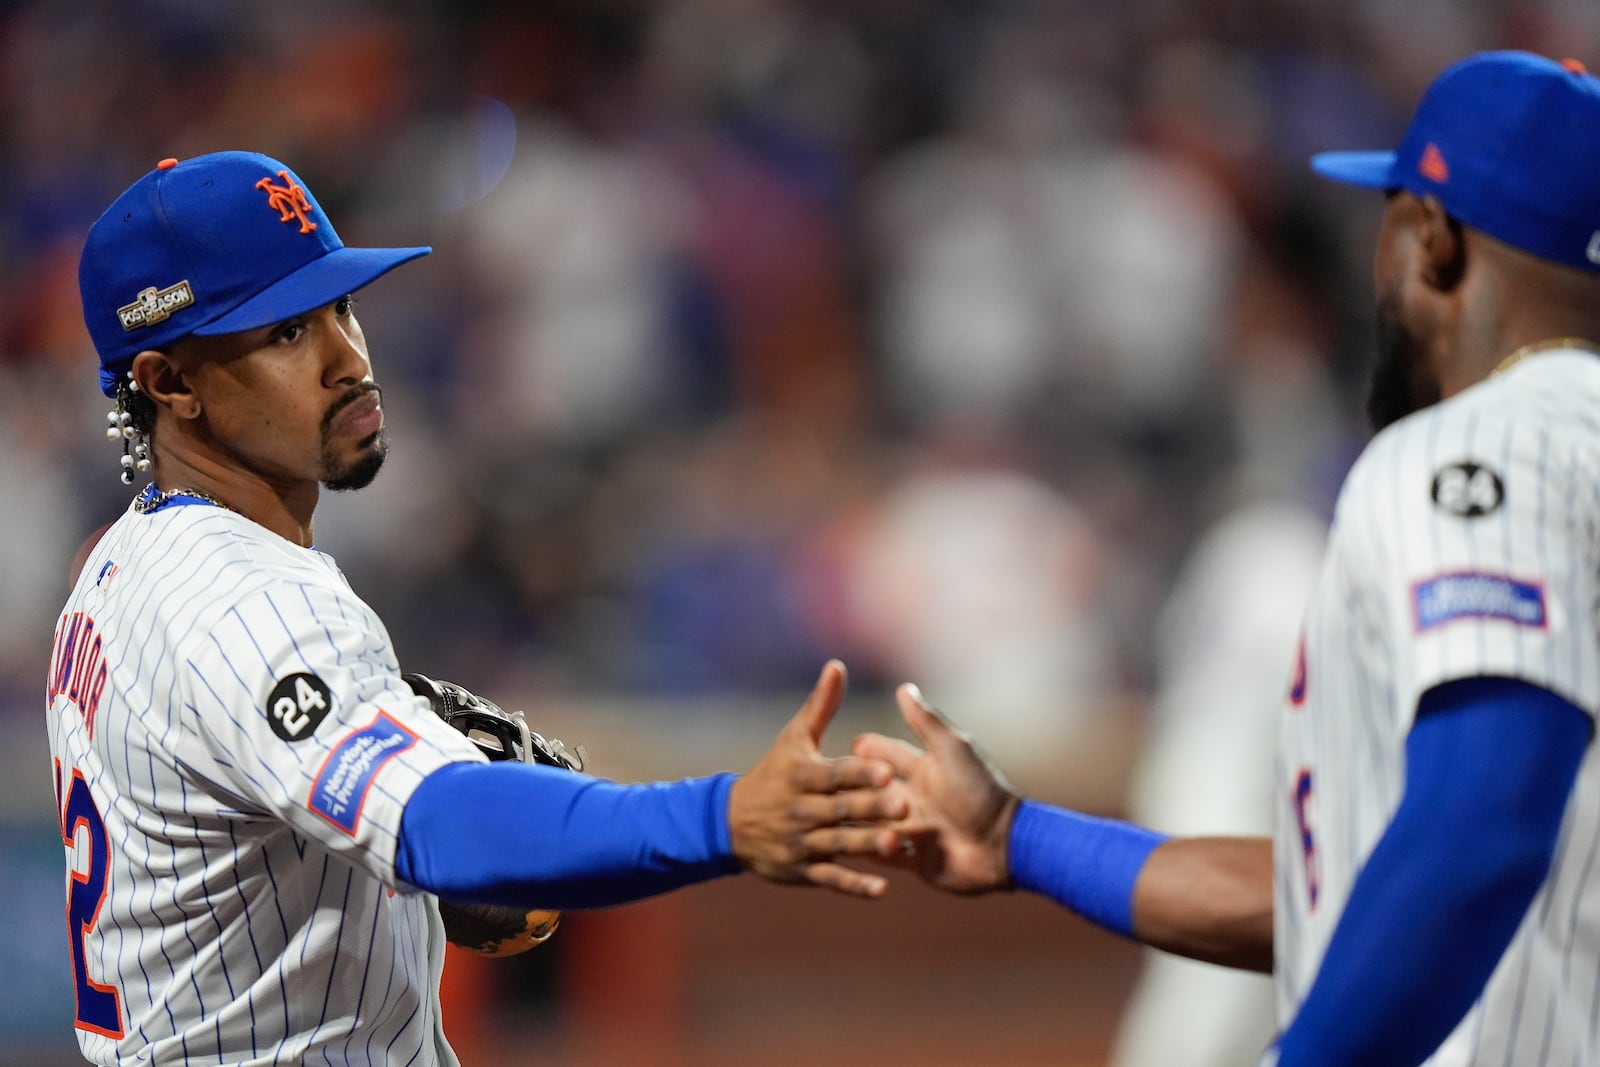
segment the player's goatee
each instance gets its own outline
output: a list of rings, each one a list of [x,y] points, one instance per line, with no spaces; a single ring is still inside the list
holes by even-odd
[[[322,421],[321,430],[322,446],[320,479],[326,488],[335,491],[358,490],[370,485],[383,465],[389,445],[386,427],[382,427],[358,444],[356,458],[342,466],[334,450],[332,440],[332,427],[337,416],[351,405],[369,393],[381,396],[381,390],[375,383],[356,389],[329,408]]]
[[[387,429],[381,429],[360,444],[360,455],[343,470],[339,469],[337,460],[326,443],[322,457],[323,469],[322,481],[326,488],[335,491],[358,490],[370,485],[380,470],[386,457],[389,445]]]
[[[1374,431],[1381,430],[1403,417],[1437,402],[1440,398],[1438,383],[1427,380],[1425,355],[1422,343],[1405,327],[1401,319],[1398,299],[1392,294],[1386,294],[1378,300],[1376,310],[1376,355],[1369,382],[1366,411]]]

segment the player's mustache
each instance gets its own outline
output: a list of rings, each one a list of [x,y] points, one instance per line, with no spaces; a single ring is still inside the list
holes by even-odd
[[[326,412],[322,421],[321,428],[324,435],[329,431],[334,420],[340,412],[369,393],[376,393],[381,404],[382,389],[377,383],[369,381],[357,386],[332,404]]]

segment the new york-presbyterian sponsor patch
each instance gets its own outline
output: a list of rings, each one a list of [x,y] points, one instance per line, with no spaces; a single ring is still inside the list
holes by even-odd
[[[325,761],[313,784],[309,802],[310,809],[354,837],[364,801],[376,774],[387,761],[417,743],[417,736],[381,710],[369,725],[350,734],[337,744]]]
[[[1543,584],[1520,580],[1503,575],[1468,572],[1441,575],[1413,584],[1413,603],[1415,627],[1418,633],[1460,618],[1496,619],[1528,627],[1543,628],[1548,622]]]

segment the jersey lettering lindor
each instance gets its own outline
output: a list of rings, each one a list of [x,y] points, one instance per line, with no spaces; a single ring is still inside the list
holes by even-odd
[[[1442,682],[1473,676],[1512,676],[1546,688],[1592,713],[1600,706],[1600,413],[1600,361],[1587,352],[1552,350],[1392,426],[1372,442],[1347,479],[1336,512],[1329,550],[1307,618],[1303,658],[1281,723],[1277,832],[1276,969],[1280,1016],[1289,1019],[1308,991],[1359,871],[1386,828],[1404,790],[1404,748],[1420,696]],[[1600,766],[1591,745],[1568,809],[1552,871],[1477,1004],[1429,1061],[1435,1067],[1516,1063],[1600,1063],[1600,820]]]
[[[69,941],[77,988],[77,1030],[81,1051],[94,1064],[189,1062],[264,1064],[307,1061],[454,1064],[440,1025],[437,984],[445,941],[435,899],[398,883],[393,866],[403,805],[425,775],[446,763],[483,758],[471,743],[436,717],[402,680],[385,627],[351,590],[328,556],[292,545],[240,516],[198,502],[122,517],[95,545],[59,619],[46,680],[49,738],[66,849]]]

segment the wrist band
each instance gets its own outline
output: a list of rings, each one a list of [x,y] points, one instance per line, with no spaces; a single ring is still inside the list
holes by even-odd
[[[1026,799],[1020,805],[1013,822],[1009,842],[1009,864],[1012,880],[1020,887],[1045,895],[1085,918],[1124,937],[1132,937],[1133,890],[1139,874],[1150,853],[1167,838],[1157,832],[1122,821],[1084,815]]]

